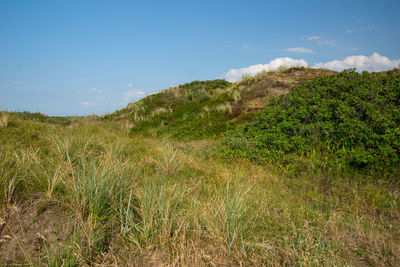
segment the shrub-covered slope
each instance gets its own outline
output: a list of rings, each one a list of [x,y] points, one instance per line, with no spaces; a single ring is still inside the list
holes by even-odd
[[[351,70],[331,76],[322,77],[295,87],[291,92],[275,101],[271,101],[265,109],[259,114],[254,122],[245,124],[227,133],[227,143],[233,152],[259,161],[277,161],[318,151],[329,154],[341,163],[357,168],[372,167],[383,168],[394,167],[398,168],[400,156],[400,74],[393,71],[382,73],[371,73],[365,72],[361,74]]]
[[[327,70],[304,68],[293,68],[274,72],[264,72],[252,77],[244,77],[240,83],[230,83],[224,80],[196,81],[165,90],[159,93],[151,95],[137,102],[129,104],[126,108],[104,116],[105,119],[116,120],[129,120],[132,124],[132,133],[148,136],[171,137],[188,140],[217,137],[233,126],[245,122],[253,120],[255,113],[263,109],[267,103],[269,98],[288,93],[292,86],[322,75],[329,75],[333,73]]]

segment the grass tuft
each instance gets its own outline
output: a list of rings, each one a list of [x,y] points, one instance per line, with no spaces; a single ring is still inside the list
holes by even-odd
[[[0,114],[0,127],[6,127],[8,126],[9,116],[7,112],[1,111]]]

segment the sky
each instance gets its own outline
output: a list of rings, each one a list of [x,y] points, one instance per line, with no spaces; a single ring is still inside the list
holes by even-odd
[[[219,78],[236,81],[244,74],[253,75],[262,70],[272,70],[282,65],[319,67],[337,70],[352,68],[359,70],[379,71],[393,68],[400,65],[400,0],[328,1],[266,1],[231,1],[217,0],[187,1],[57,0],[0,0],[0,110],[40,112],[53,116],[68,116],[110,113],[146,96],[172,86],[196,80],[207,80]]]

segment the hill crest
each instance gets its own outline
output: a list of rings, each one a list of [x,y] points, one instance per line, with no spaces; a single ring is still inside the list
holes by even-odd
[[[126,120],[131,124],[132,132],[144,135],[176,137],[187,139],[200,139],[204,137],[216,137],[225,131],[233,124],[251,121],[256,113],[262,110],[267,104],[271,97],[278,97],[283,94],[287,94],[294,85],[322,76],[331,75],[335,73],[331,70],[296,67],[275,71],[260,73],[253,77],[245,75],[241,81],[233,83],[222,80],[195,81],[166,89],[160,92],[146,97],[136,102],[130,103],[124,108],[102,117],[107,120]]]

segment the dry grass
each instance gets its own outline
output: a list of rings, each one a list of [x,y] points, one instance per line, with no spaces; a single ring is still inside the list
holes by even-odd
[[[216,111],[224,113],[232,113],[232,107],[230,103],[228,102],[223,103],[219,104],[215,107]]]
[[[127,136],[125,126],[114,123],[52,127],[34,122],[21,129],[33,138],[18,138],[18,128],[2,133],[10,141],[1,147],[0,162],[0,180],[3,208],[0,230],[1,247],[20,251],[19,257],[0,258],[0,262],[57,265],[180,266],[199,266],[326,265],[398,265],[400,258],[399,187],[382,181],[359,181],[343,178],[328,183],[323,175],[306,173],[298,177],[287,177],[276,172],[273,166],[259,166],[245,160],[221,158],[216,141],[182,142]],[[44,238],[51,241],[58,235],[62,242],[44,242],[40,254],[35,250],[36,246],[28,246],[29,238],[11,234],[5,230],[15,224],[25,225],[29,220]],[[68,227],[64,230],[45,235],[53,226],[43,223],[52,216],[55,221],[60,220]],[[18,207],[22,213],[30,207],[27,203],[36,203],[30,217],[12,215],[12,207]]]
[[[9,119],[9,117],[7,113],[5,112],[0,112],[0,127],[7,127]]]
[[[245,105],[248,109],[255,110],[259,110],[265,107],[268,102],[269,96],[260,98],[252,99],[246,102]]]

